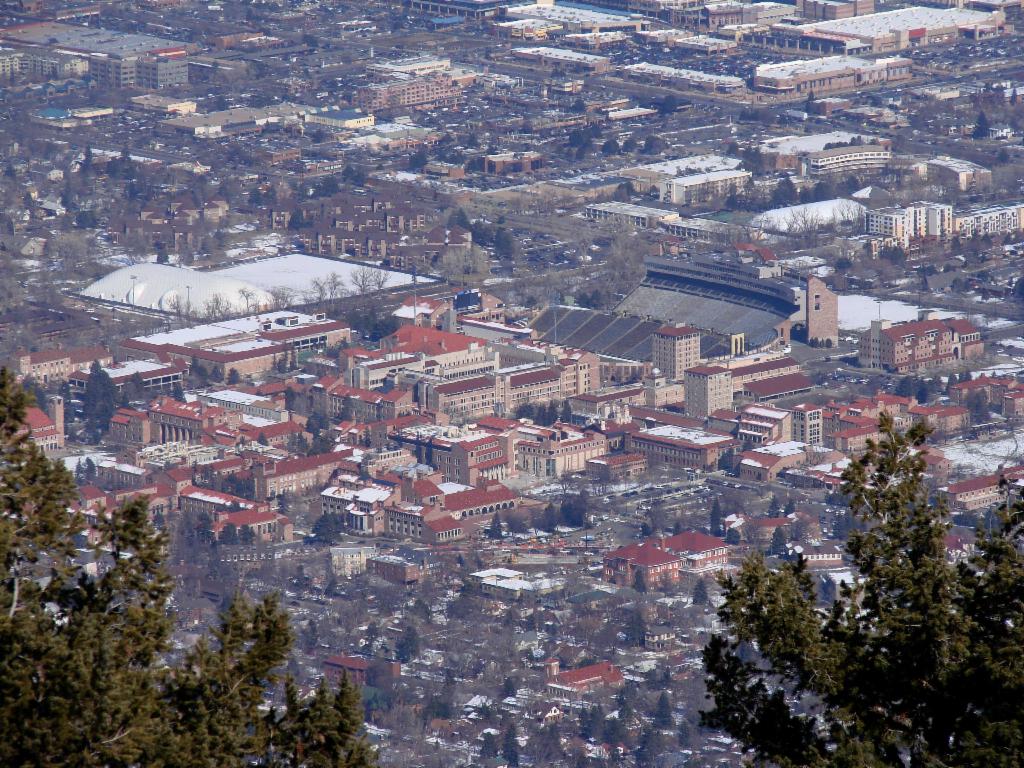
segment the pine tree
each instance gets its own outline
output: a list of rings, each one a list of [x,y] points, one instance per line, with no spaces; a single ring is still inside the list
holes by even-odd
[[[403,663],[407,663],[419,655],[420,647],[420,643],[418,633],[412,624],[407,624],[397,642],[395,648],[396,658]]]
[[[721,536],[723,533],[723,518],[721,506],[718,498],[715,498],[711,507],[709,525],[711,534],[715,536]]]
[[[984,111],[980,111],[977,116],[975,125],[972,134],[973,138],[978,139],[984,139],[988,138],[990,127],[989,119]]]
[[[656,760],[662,749],[661,736],[659,732],[650,728],[646,728],[641,732],[635,753],[635,760],[637,768],[650,768],[654,765]]]
[[[672,703],[667,691],[662,691],[658,698],[652,721],[655,727],[664,729],[672,726]]]
[[[480,753],[480,757],[484,759],[496,757],[498,754],[498,747],[497,740],[491,731],[488,731],[483,734]]]
[[[510,722],[503,735],[502,748],[502,755],[509,765],[515,767],[519,765],[519,749],[516,726],[514,722]]]
[[[499,513],[495,513],[487,530],[487,537],[493,540],[501,540],[503,535],[501,522]]]
[[[345,684],[334,694],[325,688],[307,702],[285,690],[287,718],[266,715],[264,697],[281,687],[277,670],[286,662],[292,640],[287,614],[272,595],[256,605],[238,598],[229,605],[212,637],[204,637],[172,667],[167,665],[171,628],[167,608],[173,585],[163,565],[165,538],[151,527],[145,501],[139,498],[98,517],[90,557],[99,566],[94,577],[81,572],[74,561],[85,522],[72,505],[78,496],[70,473],[60,464],[49,460],[28,437],[23,423],[28,398],[4,369],[0,374],[0,563],[0,765],[192,768],[196,766],[335,766],[339,768],[369,768],[375,760],[359,734],[364,717],[356,691]],[[304,733],[301,750],[287,751],[293,733]],[[291,725],[307,724],[305,731]]]
[[[899,434],[889,416],[881,417],[881,439],[845,472],[843,491],[863,526],[850,532],[847,548],[861,579],[854,585],[844,585],[828,611],[818,610],[815,585],[802,559],[771,572],[760,555],[754,555],[724,585],[726,599],[718,614],[730,633],[714,638],[704,652],[708,690],[715,707],[701,716],[705,725],[723,729],[739,740],[755,761],[784,766],[900,766],[1013,766],[1024,752],[1024,668],[1013,662],[1024,639],[1024,525],[1024,504],[1001,510],[1001,525],[979,533],[977,552],[967,563],[957,567],[947,562],[944,538],[949,528],[944,507],[932,506],[924,479],[925,465],[921,452],[928,430],[921,424]]]
[[[116,407],[117,392],[114,383],[98,362],[94,361],[91,365],[83,396],[83,413],[89,430],[97,437],[107,431]]]
[[[708,605],[709,599],[706,583],[702,577],[697,582],[694,587],[692,598],[692,604],[696,606],[701,606]]]
[[[782,556],[786,551],[787,539],[783,527],[776,527],[773,533],[770,545],[770,554],[776,556]]]

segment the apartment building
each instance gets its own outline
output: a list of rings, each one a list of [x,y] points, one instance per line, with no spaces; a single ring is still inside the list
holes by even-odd
[[[925,239],[946,240],[954,234],[954,214],[952,205],[928,202],[918,202],[906,207],[891,207],[866,211],[866,232],[895,242],[905,249],[913,242]]]
[[[1024,202],[1016,202],[1011,204],[1003,204],[971,208],[956,214],[954,226],[957,235],[962,238],[967,238],[979,236],[1005,234],[1017,232],[1024,228]]]
[[[446,74],[439,73],[420,77],[361,86],[355,90],[353,101],[354,106],[366,112],[374,112],[392,109],[430,109],[455,106],[462,100],[462,86]]]
[[[712,573],[726,569],[728,565],[729,549],[723,539],[696,531],[685,531],[661,540],[661,546],[666,550],[681,557],[682,561],[681,570],[694,574]]]
[[[673,178],[659,184],[658,189],[662,201],[679,205],[691,205],[727,197],[744,189],[751,181],[752,175],[749,171],[721,169]]]
[[[926,164],[927,178],[929,182],[963,192],[975,189],[984,189],[992,186],[992,172],[983,166],[967,160],[945,156],[940,156],[929,160]]]
[[[939,435],[949,435],[959,433],[965,430],[970,424],[970,413],[966,407],[954,405],[914,405],[909,408],[909,413],[914,424],[923,423]]]
[[[495,411],[502,416],[510,416],[516,413],[517,409],[526,404],[545,404],[554,400],[562,399],[563,391],[562,384],[563,372],[560,366],[536,366],[531,365],[500,369],[495,373]],[[570,396],[578,393],[572,392]]]
[[[802,160],[802,174],[808,176],[819,176],[876,173],[885,168],[892,160],[892,152],[887,148],[874,144],[863,144],[840,147],[836,147],[809,153]]]
[[[972,512],[1006,502],[1008,493],[1002,484],[1007,481],[1011,487],[1024,476],[1024,466],[1013,466],[996,473],[968,479],[948,485],[940,490],[951,512],[956,513]]]
[[[966,320],[954,319],[941,320],[928,319],[894,325],[888,320],[873,320],[870,329],[861,336],[858,355],[860,364],[865,367],[881,368],[899,373],[915,372],[961,360],[979,357],[985,351],[979,330]]]
[[[681,557],[660,547],[653,540],[640,543],[630,544],[607,553],[603,561],[603,578],[607,582],[631,587],[640,582],[650,587],[678,582],[682,565]]]

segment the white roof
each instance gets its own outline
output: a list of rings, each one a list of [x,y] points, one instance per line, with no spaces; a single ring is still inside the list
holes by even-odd
[[[368,265],[341,261],[300,254],[291,254],[239,265],[218,271],[212,274],[237,279],[267,291],[275,289],[286,289],[302,294],[314,291],[316,281],[324,282],[334,279],[338,282],[342,291],[353,292],[357,289],[355,278],[365,273],[375,275],[386,274],[386,287],[391,288],[412,283],[411,275]],[[435,283],[431,278],[418,277],[417,282],[421,284]]]
[[[626,169],[626,171],[646,171],[674,176],[685,175],[689,173],[695,173],[737,169],[742,164],[742,160],[717,154],[701,154],[657,162]]]
[[[787,441],[759,446],[754,452],[780,457],[786,457],[806,453],[806,445],[798,441]]]
[[[358,501],[369,504],[381,503],[387,500],[391,495],[391,491],[385,489],[374,487],[365,487],[352,490],[338,487],[330,487],[323,491],[321,495],[351,501]]]
[[[710,84],[726,87],[744,87],[745,81],[741,78],[732,76],[709,74],[695,70],[678,68],[642,62],[636,64],[626,65],[623,69],[636,74],[649,74],[661,77],[677,79],[695,83]]]
[[[884,59],[873,61],[853,56],[837,55],[811,59],[758,65],[755,69],[755,76],[761,77],[787,78],[800,75],[823,74],[847,70],[861,70],[871,68],[883,68],[892,60]]]
[[[314,326],[319,323],[328,321],[318,321],[313,316],[299,312],[283,311],[276,311],[200,325],[133,338],[134,341],[155,345],[193,345],[218,339],[225,339],[246,334],[257,334],[264,323],[271,323],[274,329]],[[297,325],[286,326],[277,324],[277,319],[296,318]]]
[[[222,305],[230,312],[256,311],[268,308],[275,302],[271,291],[280,290],[289,291],[298,299],[315,294],[317,285],[333,281],[340,296],[357,291],[357,275],[386,273],[385,287],[403,286],[411,282],[411,275],[373,266],[298,254],[291,254],[237,265],[223,269],[202,272],[182,267],[149,263],[144,263],[119,269],[94,282],[83,292],[86,296],[168,312],[183,311],[190,305],[192,314],[202,314],[216,304]],[[421,277],[417,281],[424,284],[437,282],[433,279]]]
[[[182,267],[149,263],[142,263],[116,270],[91,284],[82,293],[88,297],[168,312],[183,311],[190,305],[194,314],[201,314],[215,303],[225,303],[230,311],[245,311],[248,307],[243,294],[251,293],[250,301],[252,309],[271,305],[272,297],[266,291],[241,280],[211,272],[200,272]]]
[[[121,363],[117,363],[111,366],[101,368],[112,380],[117,381],[131,377],[137,373],[145,379],[146,374],[165,369],[169,366],[163,362],[148,360],[128,360]]]
[[[899,9],[849,18],[817,22],[801,25],[800,30],[823,32],[873,38],[897,32],[908,32],[915,29],[935,29],[991,23],[994,15],[990,12],[951,8],[942,8],[913,6]]]
[[[697,185],[710,182],[730,179],[747,178],[752,175],[750,172],[742,170],[718,170],[702,173],[692,174],[675,178],[671,180],[671,184],[683,187]]]
[[[565,23],[602,24],[625,24],[631,21],[630,16],[620,14],[573,6],[546,4],[531,4],[510,7],[506,8],[506,17],[511,18],[533,17]]]
[[[532,56],[538,56],[549,59],[581,63],[591,63],[595,64],[610,61],[607,57],[581,53],[573,50],[549,47],[525,47],[513,49],[513,54]]]
[[[645,430],[641,430],[640,434],[686,441],[699,445],[711,445],[732,440],[730,436],[710,433],[700,429],[679,427],[674,425],[665,425]]]
[[[796,154],[820,151],[830,144],[847,144],[857,138],[861,139],[866,143],[875,138],[872,136],[844,131],[833,131],[831,132],[808,135],[792,135],[769,139],[761,143],[762,151],[781,154]]]
[[[268,402],[266,398],[259,395],[228,389],[205,393],[203,396],[207,398],[229,403],[241,405],[249,405],[261,402]]]
[[[486,580],[493,579],[506,579],[519,578],[524,575],[522,572],[510,569],[502,568],[501,567],[478,571],[471,574],[475,578]]]
[[[857,202],[845,199],[835,199],[768,210],[758,215],[751,222],[752,226],[775,232],[784,233],[800,228],[825,226],[836,223],[844,223],[857,221],[863,218],[866,210],[864,206]]]

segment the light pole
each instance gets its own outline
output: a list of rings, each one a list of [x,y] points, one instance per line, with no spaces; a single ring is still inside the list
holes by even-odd
[[[131,282],[131,297],[130,302],[134,307],[135,303],[135,288],[137,276],[133,275],[130,275]]]

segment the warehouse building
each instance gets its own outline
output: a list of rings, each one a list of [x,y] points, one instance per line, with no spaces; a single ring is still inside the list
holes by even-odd
[[[840,54],[884,53],[900,51],[932,44],[953,42],[959,39],[982,39],[1002,34],[1005,30],[1005,16],[1002,11],[991,11],[913,6],[884,12],[802,24],[778,24],[765,31],[754,35],[754,42],[784,49]]]
[[[755,68],[754,85],[756,89],[779,94],[813,94],[817,96],[882,84],[908,80],[912,78],[911,60],[903,57],[889,57],[873,60],[843,55],[806,60],[759,65]]]

